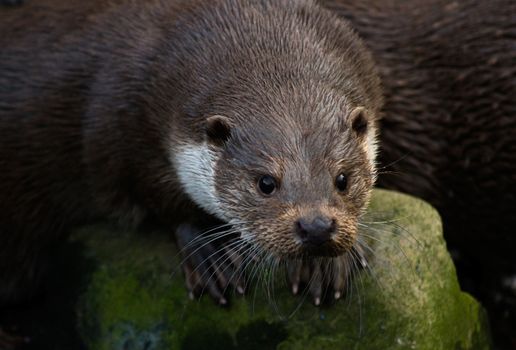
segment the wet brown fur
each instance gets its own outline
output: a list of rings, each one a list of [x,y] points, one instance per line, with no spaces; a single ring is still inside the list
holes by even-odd
[[[216,167],[216,192],[224,207],[224,214],[251,222],[237,227],[277,254],[295,253],[291,245],[294,215],[306,213],[309,205],[339,217],[341,235],[332,254],[348,249],[356,234],[356,221],[366,204],[376,174],[365,153],[366,136],[353,132],[349,113],[358,105],[367,108],[368,132],[373,134],[382,99],[373,62],[359,40],[342,21],[308,1],[157,1],[67,1],[43,0],[0,11],[0,139],[0,302],[20,298],[37,284],[41,258],[48,246],[74,225],[103,217],[136,224],[148,214],[173,228],[178,219],[195,222],[206,215],[182,191],[169,152],[206,141],[206,117],[219,113],[231,122],[231,138],[222,145],[215,143],[209,145],[220,158]],[[256,175],[273,172],[282,181],[278,195],[268,200],[256,193]],[[349,193],[336,195],[333,180],[340,170],[349,172]]]

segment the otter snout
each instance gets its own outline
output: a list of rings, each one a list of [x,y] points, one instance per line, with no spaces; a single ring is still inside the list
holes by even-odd
[[[295,232],[304,245],[320,246],[330,241],[336,232],[336,221],[332,218],[324,216],[317,216],[313,218],[300,218],[295,223]]]

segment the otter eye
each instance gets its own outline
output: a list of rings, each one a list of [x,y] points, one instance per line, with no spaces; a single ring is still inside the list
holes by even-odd
[[[347,177],[344,173],[340,173],[336,178],[335,183],[335,185],[340,192],[344,192],[347,188],[348,183],[347,178]]]
[[[270,195],[274,192],[277,187],[277,183],[274,177],[273,177],[269,175],[264,175],[263,177],[262,175],[258,181],[258,187],[261,192],[266,195]]]

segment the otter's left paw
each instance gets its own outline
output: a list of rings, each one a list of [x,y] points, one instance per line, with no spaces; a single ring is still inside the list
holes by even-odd
[[[242,259],[238,249],[238,242],[227,239],[220,238],[218,234],[213,232],[209,235],[199,235],[199,230],[193,226],[188,224],[181,224],[176,231],[176,238],[183,257],[182,268],[185,275],[185,279],[190,298],[200,297],[206,291],[213,297],[215,301],[221,305],[226,305],[228,301],[225,295],[227,290],[231,288],[236,290],[238,294],[243,294],[245,287],[243,274],[240,270],[242,263]]]
[[[307,290],[311,295],[313,299],[313,303],[317,306],[321,304],[323,300],[337,300],[342,297],[347,287],[349,280],[358,269],[367,266],[367,262],[362,253],[355,250],[353,253],[348,253],[338,257],[329,258],[317,258],[302,260],[294,260],[289,262],[287,272],[292,291],[295,295],[299,293],[301,286],[306,286]]]

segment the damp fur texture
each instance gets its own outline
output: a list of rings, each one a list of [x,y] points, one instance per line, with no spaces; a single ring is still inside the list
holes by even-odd
[[[336,255],[351,248],[356,237],[356,223],[366,204],[376,175],[374,161],[377,118],[382,102],[379,80],[371,56],[346,22],[311,1],[119,1],[65,1],[43,0],[1,10],[0,31],[0,164],[0,300],[11,300],[22,295],[21,288],[32,291],[41,267],[37,260],[71,226],[98,218],[111,218],[132,226],[149,215],[172,228],[180,221],[200,221],[208,214],[236,225],[246,239],[281,257],[301,253],[292,233],[295,218],[325,213],[337,219],[338,235],[324,254]],[[230,135],[222,143],[208,138],[206,131],[206,117],[222,115],[230,127]],[[276,196],[267,199],[256,192],[257,176],[271,173],[281,181]],[[350,180],[345,194],[335,192],[334,178],[344,170]],[[364,109],[358,124],[352,119],[357,108]]]

